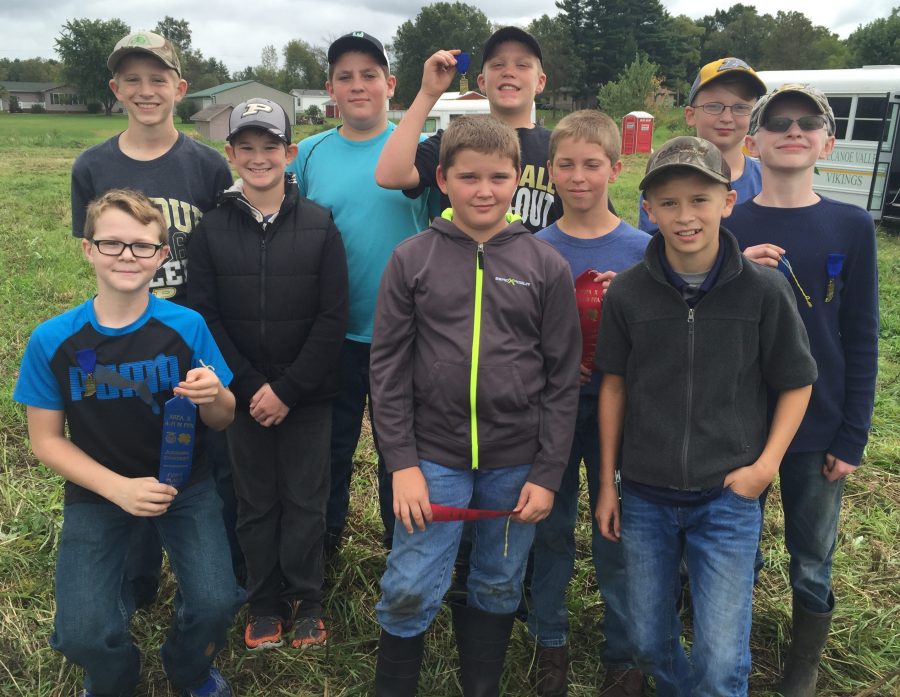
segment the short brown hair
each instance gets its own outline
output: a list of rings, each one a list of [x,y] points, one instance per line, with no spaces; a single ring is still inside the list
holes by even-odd
[[[159,231],[159,239],[163,244],[168,244],[168,226],[160,208],[155,205],[142,193],[128,189],[112,189],[90,202],[87,208],[83,239],[92,240],[94,236],[97,221],[104,212],[112,208],[125,212],[143,225],[157,224]]]
[[[510,159],[516,170],[520,171],[521,154],[520,143],[517,133],[509,126],[492,116],[463,116],[453,120],[442,136],[439,154],[439,164],[444,173],[452,166],[457,155],[464,150],[472,150],[479,153]]]
[[[561,119],[551,134],[549,149],[549,159],[552,165],[557,149],[561,141],[568,138],[597,144],[603,149],[611,164],[615,164],[620,159],[621,139],[619,130],[613,119],[606,114],[596,110],[587,109],[574,112]]]

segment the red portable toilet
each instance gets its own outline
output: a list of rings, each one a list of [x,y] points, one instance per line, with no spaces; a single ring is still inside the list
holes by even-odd
[[[623,118],[622,133],[622,154],[647,153],[652,152],[652,143],[654,116],[648,112],[640,111],[632,111]]]

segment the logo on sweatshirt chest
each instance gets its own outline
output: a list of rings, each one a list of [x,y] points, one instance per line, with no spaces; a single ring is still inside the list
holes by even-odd
[[[495,276],[494,279],[495,281],[514,287],[520,286],[526,288],[532,286],[531,282],[518,279],[511,277],[505,277]]]

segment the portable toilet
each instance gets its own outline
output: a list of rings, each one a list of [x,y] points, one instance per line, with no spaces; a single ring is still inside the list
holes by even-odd
[[[640,111],[633,111],[624,116],[622,128],[622,154],[647,153],[652,152],[652,144],[654,116],[648,112]]]

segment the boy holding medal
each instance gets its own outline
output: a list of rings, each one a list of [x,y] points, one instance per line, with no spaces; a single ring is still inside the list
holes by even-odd
[[[762,165],[762,190],[754,199],[736,207],[729,224],[748,258],[782,271],[792,285],[819,372],[807,413],[780,466],[779,475],[793,598],[793,633],[779,692],[787,697],[814,697],[819,660],[827,639],[835,601],[830,580],[844,480],[861,463],[871,424],[876,382],[879,327],[878,276],[873,218],[860,207],[821,197],[811,188],[817,159],[826,157],[834,148],[835,119],[824,93],[808,85],[787,84],[762,97],[752,112],[746,146]]]
[[[467,600],[451,604],[460,662],[462,691],[465,697],[497,695],[534,525],[548,514],[565,467],[575,419],[578,386],[579,328],[571,275],[564,260],[507,211],[519,178],[519,144],[516,132],[493,117],[462,117],[453,122],[442,139],[437,182],[453,205],[425,231],[399,244],[385,270],[376,306],[371,365],[375,419],[388,471],[392,472],[394,511],[397,523],[376,610],[381,627],[376,674],[376,696],[404,697],[416,694],[425,633],[447,592],[462,531],[463,522],[433,522],[432,504],[513,512],[513,525],[496,518],[475,521]]]
[[[140,193],[113,189],[89,205],[81,248],[97,279],[97,295],[83,304],[36,327],[26,348],[13,399],[27,405],[29,435],[35,456],[66,479],[64,516],[56,567],[56,616],[51,645],[85,670],[85,695],[132,694],[139,680],[140,656],[127,627],[134,603],[130,584],[123,583],[130,537],[136,524],[149,519],[162,541],[178,583],[173,626],[161,652],[163,668],[180,696],[231,696],[227,682],[212,665],[243,596],[234,579],[220,503],[203,457],[205,428],[221,430],[231,424],[235,397],[225,387],[233,377],[200,315],[148,293],[152,278],[167,254],[167,227],[163,214]],[[159,481],[161,446],[175,420],[183,439],[194,437],[190,471],[179,489]]]
[[[528,620],[529,631],[537,642],[537,693],[542,697],[559,697],[567,694],[568,650],[568,617],[565,595],[575,562],[575,527],[579,487],[579,471],[583,459],[592,511],[596,504],[599,479],[598,395],[601,375],[594,371],[593,347],[596,341],[604,283],[621,271],[639,262],[651,237],[621,220],[608,207],[608,188],[621,172],[619,128],[609,116],[594,110],[583,110],[564,117],[551,134],[548,169],[555,188],[564,205],[565,215],[535,236],[550,243],[570,264],[582,323],[581,390],[573,445],[566,469],[550,515],[536,526],[531,610]],[[602,657],[606,675],[601,693],[606,697],[640,696],[643,682],[641,672],[635,669],[629,642],[622,547],[603,538],[595,522],[592,527],[592,554],[598,585],[605,603],[603,627],[606,642]]]

